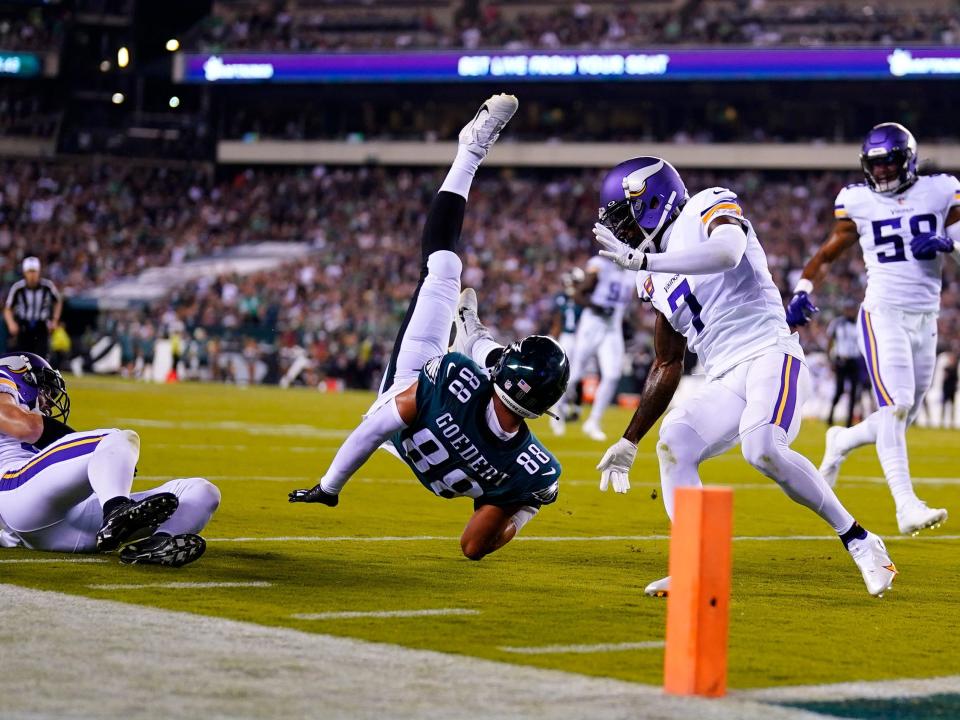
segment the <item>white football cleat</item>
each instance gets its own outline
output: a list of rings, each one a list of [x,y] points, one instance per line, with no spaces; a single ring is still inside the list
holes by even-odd
[[[883,593],[891,588],[894,580],[898,572],[889,555],[882,540],[875,534],[867,532],[866,537],[862,539],[854,539],[849,542],[847,548],[861,572],[868,591],[873,596],[882,597]]]
[[[645,588],[644,592],[647,596],[656,597],[667,597],[669,593],[670,581],[670,576],[668,576],[650,583]]]
[[[917,500],[896,511],[899,530],[902,534],[908,534],[917,535],[921,530],[939,527],[948,517],[947,509],[937,508],[929,508],[924,501]]]
[[[471,121],[467,123],[460,132],[458,137],[460,145],[466,146],[473,153],[481,157],[485,157],[491,146],[496,142],[502,129],[512,117],[518,108],[518,99],[513,95],[500,94],[492,96],[485,101]]]
[[[550,417],[550,428],[555,436],[561,436],[565,435],[566,429],[566,423],[561,417]]]
[[[455,322],[456,332],[452,348],[454,352],[459,352],[472,358],[473,347],[478,339],[485,338],[492,339],[492,335],[479,319],[478,314],[478,301],[475,291],[471,288],[466,288],[461,292],[455,316]]]
[[[833,426],[826,431],[824,455],[819,468],[819,472],[830,487],[834,487],[842,464],[847,457],[837,449],[837,435],[845,429],[839,426]]]
[[[592,439],[599,442],[605,441],[607,438],[606,434],[603,432],[598,422],[589,419],[582,425],[582,432]]]

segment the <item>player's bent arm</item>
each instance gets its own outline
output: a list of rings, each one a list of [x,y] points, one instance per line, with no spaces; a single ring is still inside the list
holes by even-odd
[[[502,547],[515,537],[525,524],[537,514],[538,508],[529,505],[513,504],[508,506],[482,505],[476,510],[468,522],[460,539],[461,549],[465,557],[472,560],[480,560],[487,555]]]
[[[635,445],[640,441],[666,410],[676,391],[683,373],[683,362],[686,346],[686,339],[670,325],[665,316],[658,311],[654,335],[655,359],[647,377],[641,393],[638,407],[623,436],[627,440]]]
[[[44,427],[43,415],[25,410],[19,406],[11,394],[0,393],[0,433],[14,438],[20,441],[32,444],[38,441],[43,433]]]
[[[340,447],[329,468],[316,486],[309,490],[294,490],[289,495],[290,502],[318,502],[332,506],[337,504],[336,497],[349,479],[388,438],[414,421],[417,413],[416,394],[418,383],[414,382],[411,386],[366,416]]]
[[[746,250],[748,239],[743,225],[738,219],[728,216],[719,216],[712,221],[707,230],[708,239],[693,248],[646,255],[645,269],[655,272],[673,272],[691,275],[723,273],[736,268],[740,263]]]
[[[820,282],[827,273],[829,266],[847,250],[859,242],[859,234],[855,222],[849,219],[839,219],[835,224],[828,238],[813,257],[807,263],[802,271],[801,278],[795,291],[812,292],[814,285]]]

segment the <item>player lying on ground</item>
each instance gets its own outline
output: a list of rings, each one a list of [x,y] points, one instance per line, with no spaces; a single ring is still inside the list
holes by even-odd
[[[937,359],[938,317],[941,298],[943,259],[947,254],[960,263],[960,183],[949,174],[918,176],[916,142],[909,130],[896,123],[884,123],[873,128],[865,138],[859,158],[867,183],[850,185],[840,191],[835,204],[836,225],[822,247],[805,266],[787,310],[787,321],[794,326],[804,325],[817,310],[810,297],[815,284],[825,276],[831,263],[859,241],[867,272],[867,286],[858,317],[860,345],[876,395],[878,410],[852,428],[833,427],[827,430],[826,448],[820,470],[829,484],[834,485],[842,463],[851,450],[867,444],[874,444],[896,506],[897,522],[901,533],[915,533],[946,521],[947,510],[929,507],[916,496],[910,477],[905,430],[915,419],[933,379]]]
[[[106,552],[120,549],[120,562],[180,566],[198,559],[205,550],[205,541],[197,534],[206,526],[219,504],[220,494],[217,488],[203,478],[176,479],[147,492],[130,493],[141,446],[138,435],[131,430],[104,429],[75,433],[66,423],[71,403],[61,376],[42,358],[32,353],[11,353],[0,356],[0,547],[24,546],[30,549],[74,553]]]
[[[422,262],[420,281],[398,335],[379,396],[362,421],[340,448],[327,472],[313,489],[290,492],[290,502],[316,502],[335,507],[344,484],[383,443],[408,464],[422,484],[440,497],[473,497],[475,510],[460,539],[464,556],[478,560],[508,543],[541,506],[557,498],[560,465],[529,430],[523,419],[538,417],[556,403],[566,387],[570,367],[561,347],[551,338],[530,335],[507,348],[494,343],[477,318],[474,291],[465,289],[458,318],[455,348],[469,353],[445,352],[460,294],[461,261],[456,253],[468,192],[477,168],[518,106],[514,96],[499,95],[489,98],[460,133],[458,154],[430,209],[421,240]]]
[[[737,196],[726,188],[710,188],[690,197],[676,169],[658,157],[638,157],[620,164],[607,174],[602,187],[600,221],[594,231],[605,255],[625,267],[636,269],[640,298],[651,302],[656,310],[655,361],[642,391],[640,404],[623,437],[608,450],[600,462],[602,491],[612,482],[615,492],[626,492],[638,442],[667,408],[680,381],[685,347],[698,354],[708,377],[701,389],[665,416],[657,445],[665,509],[672,520],[675,487],[700,486],[699,463],[722,453],[739,442],[745,459],[763,474],[777,482],[790,498],[814,511],[834,529],[860,569],[870,594],[879,595],[890,587],[897,572],[880,538],[857,524],[813,465],[789,446],[799,431],[802,407],[809,390],[809,377],[800,343],[787,326],[781,301],[768,269],[766,257],[750,222],[744,218]],[[648,594],[666,594],[669,577],[649,585]]]

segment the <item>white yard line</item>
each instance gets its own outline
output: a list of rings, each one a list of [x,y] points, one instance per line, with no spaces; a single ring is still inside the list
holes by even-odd
[[[405,618],[447,616],[480,615],[480,611],[472,609],[456,608],[438,608],[436,609],[406,610],[372,611],[348,611],[293,614],[291,618],[301,620],[331,620],[377,618]]]
[[[174,589],[181,590],[227,588],[262,588],[271,587],[273,583],[262,581],[250,581],[248,582],[171,582],[131,584],[124,583],[94,584],[87,585],[88,588],[96,590],[128,590],[151,589]]]
[[[514,654],[531,655],[552,654],[584,654],[618,652],[649,649],[659,649],[665,646],[664,641],[642,641],[640,642],[631,642],[596,644],[553,645],[524,647],[502,646],[497,649]]]
[[[823,716],[737,697],[718,700],[666,697],[658,687],[312,633],[0,584],[0,644],[15,653],[15,660],[4,664],[0,679],[3,716],[37,719],[92,716],[102,720],[152,720],[159,717],[294,720],[309,717],[364,720],[465,720],[475,718],[523,718],[527,720],[616,720],[641,717],[648,720],[823,720]]]
[[[323,543],[356,542],[360,543],[403,542],[457,541],[459,537],[423,535],[424,536],[289,536],[208,538],[207,542],[242,543],[269,542],[273,543],[294,542]],[[670,540],[668,535],[615,535],[593,536],[528,536],[517,536],[514,542],[653,542]],[[809,535],[795,535],[793,536],[737,536],[732,539],[737,542],[774,542],[823,541],[838,542],[837,536]],[[944,535],[928,534],[915,537],[898,535],[882,537],[886,541],[907,541],[911,542],[932,541],[951,541],[960,540],[960,535]]]
[[[736,696],[758,700],[778,702],[837,701],[867,698],[871,699],[913,697],[923,697],[940,694],[960,693],[960,675],[925,679],[894,679],[869,682],[865,681],[844,683],[767,688],[735,692]]]
[[[70,557],[66,558],[28,558],[0,559],[0,564],[62,564],[66,563],[77,564],[87,564],[106,563],[109,561],[105,558],[91,557]]]

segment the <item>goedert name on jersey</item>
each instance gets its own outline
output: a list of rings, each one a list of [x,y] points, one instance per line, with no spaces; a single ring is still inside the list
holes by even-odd
[[[501,441],[486,427],[485,411],[493,393],[492,382],[486,372],[466,356],[458,353],[450,353],[428,363],[420,373],[417,394],[417,421],[391,438],[395,447],[423,485],[442,498],[469,497],[492,504],[508,504],[517,503],[539,505],[551,503],[557,498],[560,466],[524,424],[510,441]]]
[[[710,188],[694,195],[687,203],[672,227],[666,251],[694,248],[706,240],[708,227],[717,217],[730,216],[742,222],[748,239],[744,257],[736,268],[724,273],[685,276],[680,274],[640,273],[637,279],[638,293],[667,318],[671,326],[687,338],[688,348],[698,355],[708,376],[717,377],[740,362],[755,356],[790,336],[780,296],[769,272],[765,254],[750,223],[745,220],[736,194],[726,188]]]
[[[960,184],[953,175],[940,174],[919,177],[906,191],[894,195],[874,192],[864,184],[850,185],[839,192],[835,205],[835,217],[839,220],[851,220],[856,224],[867,273],[867,286],[864,302],[869,309],[887,307],[916,312],[936,312],[940,308],[941,280],[944,255],[939,253],[930,259],[916,259],[910,248],[912,238],[922,235],[942,235],[950,208],[960,203]]]

